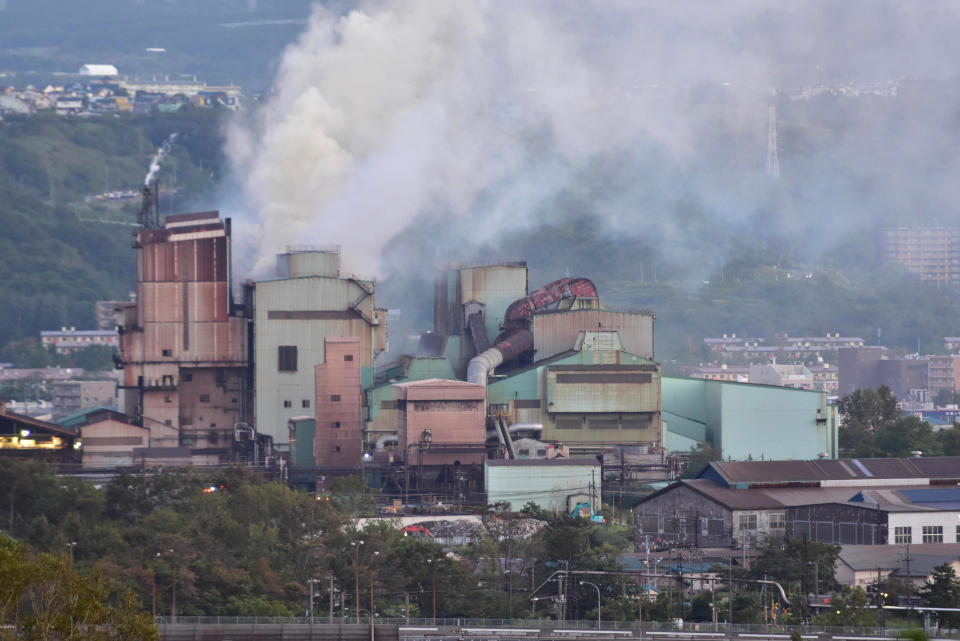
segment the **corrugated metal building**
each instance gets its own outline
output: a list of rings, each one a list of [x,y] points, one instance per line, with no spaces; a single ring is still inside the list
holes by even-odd
[[[232,305],[230,290],[230,219],[221,220],[217,211],[167,216],[163,227],[145,225],[136,234],[137,291],[136,302],[123,305],[120,344],[120,365],[123,369],[121,410],[150,429],[150,447],[186,447],[202,453],[202,460],[230,458],[235,425],[246,421],[247,322],[240,308]]]
[[[663,377],[663,417],[667,424],[668,448],[674,451],[685,450],[701,441],[707,441],[720,450],[724,459],[814,459],[824,452],[830,458],[837,458],[838,427],[833,409],[827,406],[825,392],[701,379]]]
[[[663,438],[660,408],[660,365],[641,357],[619,350],[604,349],[620,344],[614,331],[612,337],[596,337],[601,332],[581,332],[582,336],[573,342],[574,349],[492,380],[487,389],[487,403],[491,412],[506,418],[510,425],[540,426],[538,440],[550,442],[555,441],[569,447],[572,455],[596,455],[613,446],[646,446],[651,454],[659,452]]]
[[[257,431],[271,435],[281,450],[288,446],[287,419],[312,409],[315,396],[315,366],[325,363],[325,340],[329,337],[356,337],[359,341],[359,362],[363,388],[373,384],[373,357],[387,346],[387,312],[375,306],[375,280],[341,273],[339,247],[290,250],[278,257],[278,279],[255,282],[253,295],[255,385],[255,419]]]

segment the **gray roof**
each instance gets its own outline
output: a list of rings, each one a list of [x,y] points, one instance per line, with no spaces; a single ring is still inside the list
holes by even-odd
[[[910,575],[916,577],[926,577],[932,573],[933,568],[944,563],[952,563],[960,559],[960,543],[927,543],[929,544],[897,545],[842,545],[838,558],[838,563],[842,563],[854,570],[893,569],[896,576],[906,576],[906,558],[909,552],[910,564]]]
[[[640,501],[641,505],[662,493],[684,486],[732,510],[753,510],[786,508],[798,506],[835,503],[840,503],[867,509],[878,509],[874,503],[851,503],[850,499],[869,487],[822,487],[818,486],[798,487],[765,487],[746,489],[732,489],[724,487],[707,479],[680,480]],[[930,511],[929,507],[892,502],[880,505],[881,511]],[[885,488],[889,490],[907,489],[914,486]]]
[[[800,460],[780,461],[719,461],[710,464],[714,471],[729,484],[746,483],[750,484],[789,483],[818,483],[825,481],[842,481],[876,479],[960,479],[960,457],[916,457],[912,458],[877,458],[804,461]]]

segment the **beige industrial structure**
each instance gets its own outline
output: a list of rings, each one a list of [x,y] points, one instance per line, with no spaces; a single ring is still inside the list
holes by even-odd
[[[375,355],[387,347],[387,311],[375,306],[375,280],[340,272],[340,247],[293,249],[277,257],[277,278],[253,282],[255,421],[257,432],[270,435],[280,451],[288,448],[288,419],[308,413],[316,395],[316,366],[326,363],[326,338],[353,337],[358,339],[358,354],[362,385],[366,387],[373,383],[373,363]]]

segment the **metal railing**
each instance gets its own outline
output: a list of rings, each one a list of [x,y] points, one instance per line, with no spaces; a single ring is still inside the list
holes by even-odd
[[[896,638],[905,628],[843,627],[808,625],[803,626],[768,624],[734,624],[703,622],[645,621],[632,621],[610,620],[601,622],[601,630],[619,630],[667,632],[720,632],[728,635],[749,634],[789,635],[792,631],[800,631],[803,635],[854,636]],[[555,619],[458,618],[435,618],[375,617],[375,624],[421,627],[460,628],[522,628],[546,630],[567,629],[597,629],[597,619],[559,621]],[[308,617],[292,617],[162,616],[157,618],[158,624],[209,625],[310,625],[312,619]],[[370,624],[370,617],[333,616],[332,624]],[[943,630],[936,633],[937,638],[960,638],[960,629]],[[320,625],[330,624],[328,616],[314,616],[311,624]]]

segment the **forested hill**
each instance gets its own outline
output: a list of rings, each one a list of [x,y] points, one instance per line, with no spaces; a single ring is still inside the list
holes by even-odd
[[[771,337],[782,331],[796,336],[839,332],[904,350],[934,352],[942,348],[942,336],[957,335],[955,319],[960,318],[960,295],[953,288],[922,286],[914,275],[880,264],[876,228],[898,221],[893,214],[870,216],[874,207],[862,204],[859,219],[839,226],[826,214],[816,215],[821,201],[808,198],[816,166],[832,147],[825,141],[815,161],[801,154],[783,157],[800,177],[782,178],[776,186],[763,188],[764,198],[743,213],[742,222],[721,224],[713,204],[678,193],[674,201],[638,211],[635,228],[614,234],[604,225],[596,194],[632,188],[614,181],[601,165],[550,203],[549,225],[525,228],[480,248],[465,242],[467,231],[440,218],[404,231],[389,247],[378,292],[379,303],[404,311],[398,320],[419,332],[432,325],[432,267],[439,260],[527,259],[532,288],[569,273],[594,279],[608,308],[652,308],[657,314],[656,357],[664,363],[704,361],[702,337],[726,332]],[[161,199],[161,212],[217,209],[232,214],[219,197],[227,176],[222,131],[228,113],[184,107],[179,112],[76,119],[44,115],[6,119],[0,130],[0,345],[63,326],[92,327],[94,300],[126,298],[134,285],[132,236],[139,200],[98,200],[92,197],[110,190],[139,190],[155,150],[175,131],[178,135],[157,178],[168,188]],[[921,216],[918,210],[913,225],[954,224],[951,217]],[[846,165],[837,161],[824,175],[841,175]],[[748,171],[715,177],[745,180]]]
[[[135,281],[132,233],[139,200],[98,200],[93,197],[106,191],[139,190],[157,147],[174,131],[179,135],[158,177],[164,185],[172,185],[176,171],[176,195],[167,194],[161,203],[163,213],[191,202],[208,200],[221,170],[220,112],[185,107],[178,113],[94,118],[78,120],[46,115],[7,119],[0,124],[0,335],[0,345],[22,338],[37,337],[40,330],[71,326],[88,329],[94,325],[94,300],[127,298]]]

